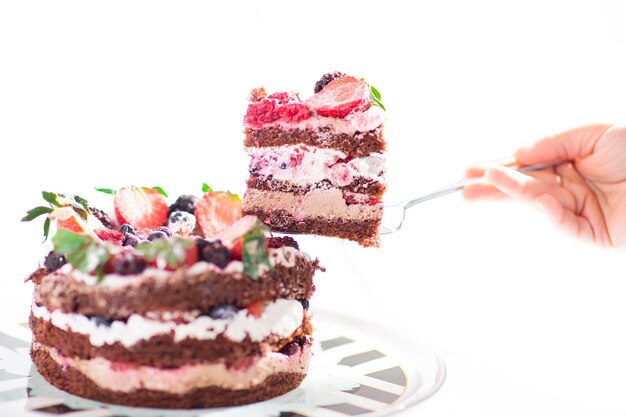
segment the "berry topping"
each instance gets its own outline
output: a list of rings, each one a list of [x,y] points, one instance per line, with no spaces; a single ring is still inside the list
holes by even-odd
[[[279,352],[287,356],[291,356],[295,354],[300,350],[300,346],[298,342],[294,340],[294,341],[287,343]]]
[[[299,246],[297,242],[293,238],[289,236],[282,237],[272,237],[266,239],[266,244],[268,248],[278,248],[287,246],[288,247],[292,247],[299,250]]]
[[[198,197],[191,195],[182,195],[169,207],[169,211],[170,215],[174,212],[179,211],[185,212],[193,214],[196,205],[199,199]]]
[[[265,124],[274,122],[279,120],[290,123],[297,123],[311,117],[311,113],[307,105],[300,101],[299,97],[294,93],[282,92],[274,93],[259,101],[251,102],[248,107],[244,120],[245,123],[254,127],[261,127]]]
[[[89,319],[97,326],[111,326],[114,320],[105,318],[106,317],[98,316],[93,316]]]
[[[156,230],[148,235],[147,238],[148,241],[153,241],[159,239],[166,239],[168,238],[167,234],[162,231],[158,230]]]
[[[98,236],[98,238],[103,241],[107,241],[115,245],[121,246],[123,243],[125,237],[122,233],[118,231],[105,228],[94,229],[94,233]]]
[[[89,207],[89,210],[92,215],[96,218],[107,228],[112,229],[113,227],[113,223],[111,219],[108,214],[101,210],[94,207]]]
[[[209,238],[214,237],[226,229],[242,217],[241,199],[236,195],[229,192],[220,192],[208,191],[200,200],[197,204],[195,210],[195,216],[204,237]]]
[[[156,231],[160,231],[166,234],[168,238],[171,237],[172,237],[172,233],[168,227],[164,226],[161,226],[157,228]]]
[[[231,320],[236,316],[240,309],[236,306],[232,304],[222,304],[220,305],[214,306],[209,309],[208,314],[211,318],[218,320]]]
[[[214,264],[220,268],[226,267],[231,259],[231,253],[228,248],[225,247],[220,240],[210,241],[203,239],[198,239],[196,243],[198,252],[198,259]]]
[[[248,98],[250,102],[255,102],[260,101],[266,98],[267,94],[264,88],[260,87],[261,88],[256,88],[252,90],[251,91]]]
[[[126,235],[124,240],[122,244],[122,246],[130,246],[134,247],[138,245],[140,243],[140,239],[137,236],[128,234],[130,235]]]
[[[171,233],[179,235],[185,237],[191,235],[195,228],[196,224],[196,219],[195,215],[184,211],[175,211],[170,214],[168,222],[168,226]]]
[[[298,300],[302,305],[303,309],[308,310],[310,305],[309,300],[305,299],[300,299]]]
[[[317,81],[314,87],[314,93],[318,93],[332,81],[342,77],[346,75],[342,73],[335,71],[335,72],[324,74],[321,79]]]
[[[129,275],[138,274],[142,272],[146,267],[146,262],[142,257],[134,255],[130,253],[122,253],[115,256],[113,263],[113,267],[115,272],[121,275]]]
[[[47,272],[51,273],[57,270],[66,264],[66,259],[64,255],[57,254],[53,251],[50,251],[44,260],[44,265],[47,271]]]
[[[129,235],[135,235],[135,229],[129,224],[126,223],[121,225],[120,230],[121,233],[126,236]]]
[[[154,229],[166,223],[169,210],[163,195],[157,189],[142,187],[134,187],[132,186],[119,189],[115,192],[114,203],[115,213],[120,223],[127,223],[136,228],[149,228]]]
[[[353,113],[365,110],[371,105],[371,95],[370,86],[363,80],[359,80],[350,76],[344,76],[330,82],[318,93],[307,100],[310,105],[316,110],[319,115],[328,117],[343,118]]]

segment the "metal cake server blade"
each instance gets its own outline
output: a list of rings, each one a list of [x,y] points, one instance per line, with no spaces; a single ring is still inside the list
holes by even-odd
[[[379,231],[380,235],[390,234],[398,231],[402,228],[405,218],[406,210],[418,204],[459,191],[474,179],[466,179],[452,184],[435,191],[413,199],[393,205],[384,206],[383,216]],[[556,162],[537,164],[516,168],[520,172],[531,172],[553,167],[563,163],[563,161],[556,161]]]

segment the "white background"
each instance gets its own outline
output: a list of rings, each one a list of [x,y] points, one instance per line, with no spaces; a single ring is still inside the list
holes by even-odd
[[[5,318],[26,318],[31,288],[21,282],[41,257],[40,225],[17,222],[26,210],[40,203],[40,190],[66,191],[87,197],[96,205],[109,210],[110,198],[93,192],[93,186],[115,188],[130,184],[164,187],[170,194],[199,193],[201,183],[242,192],[248,164],[242,148],[242,121],[249,89],[258,86],[311,94],[316,79],[333,69],[364,77],[380,91],[388,111],[387,138],[389,145],[389,204],[431,190],[461,178],[465,166],[477,160],[502,158],[523,144],[559,130],[593,122],[626,122],[626,30],[624,6],[617,1],[435,2],[215,2],[6,2],[0,3],[0,169],[3,222],[0,251],[3,268],[0,305]],[[559,413],[560,407],[600,416],[600,409],[626,412],[626,273],[624,252],[601,251],[560,236],[531,208],[503,203],[465,203],[455,195],[412,208],[405,231],[385,239],[380,250],[365,250],[349,245],[349,251],[384,307],[373,312],[391,316],[421,339],[465,359],[449,363],[449,386],[422,407],[432,415],[518,415],[521,403],[535,415]],[[342,308],[359,313],[358,291],[344,294]]]

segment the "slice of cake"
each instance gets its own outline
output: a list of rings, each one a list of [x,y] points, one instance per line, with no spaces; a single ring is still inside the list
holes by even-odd
[[[243,213],[255,215],[274,230],[297,233],[308,233],[345,238],[359,242],[363,246],[378,246],[378,230],[383,214],[382,195],[386,187],[384,176],[384,152],[386,147],[383,132],[385,111],[380,101],[380,94],[364,80],[338,73],[324,75],[315,86],[315,95],[303,101],[294,93],[280,92],[267,95],[262,88],[253,90],[244,120],[245,146],[250,157],[249,176],[243,202]]]
[[[273,398],[297,387],[306,375],[311,353],[311,327],[308,314],[309,300],[314,290],[313,277],[318,265],[289,237],[270,237],[266,226],[253,216],[241,217],[240,200],[232,194],[208,191],[203,197],[182,196],[168,208],[163,196],[151,188],[127,187],[114,192],[116,220],[90,207],[85,199],[44,192],[48,205],[30,210],[24,221],[46,214],[44,230],[48,233],[53,219],[59,227],[52,240],[54,247],[30,278],[35,285],[29,325],[33,334],[31,355],[37,370],[50,384],[73,394],[100,401],[131,406],[166,408],[202,408],[244,404]],[[205,236],[196,235],[196,220]]]

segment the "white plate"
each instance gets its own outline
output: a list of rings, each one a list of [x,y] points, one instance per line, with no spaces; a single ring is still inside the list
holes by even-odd
[[[446,371],[442,361],[429,347],[380,323],[330,311],[323,310],[314,312],[315,339],[314,356],[309,374],[299,388],[278,398],[245,406],[214,409],[190,410],[170,410],[116,406],[84,399],[61,391],[46,382],[32,367],[28,353],[28,332],[15,330],[0,334],[0,408],[10,407],[25,416],[62,415],[82,410],[81,417],[125,416],[138,417],[162,416],[167,417],[222,416],[339,417],[357,415],[369,417],[387,415],[410,407],[434,394],[445,380]]]

